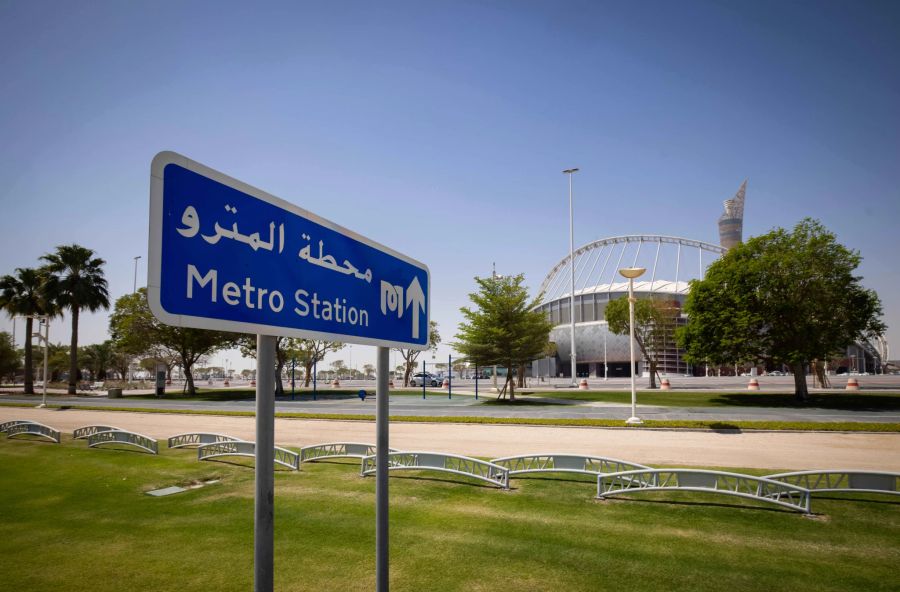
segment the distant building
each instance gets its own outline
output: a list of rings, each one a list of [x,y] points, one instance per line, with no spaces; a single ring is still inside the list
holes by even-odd
[[[718,221],[720,244],[724,249],[730,249],[742,242],[742,237],[745,195],[746,191],[747,181],[745,180],[742,184],[733,198],[724,201],[724,211]]]
[[[634,283],[635,295],[640,298],[649,297],[664,300],[680,310],[688,293],[690,280],[702,278],[708,265],[742,240],[743,213],[747,181],[745,180],[733,198],[725,201],[725,212],[719,220],[721,246],[692,239],[658,235],[635,235],[605,238],[587,244],[575,250],[575,311],[576,375],[585,377],[630,376],[629,336],[609,333],[604,309],[609,301],[627,296],[628,282],[617,273],[619,268],[641,266],[648,271]],[[571,271],[570,260],[568,254],[549,271],[540,288],[544,300],[538,309],[546,313],[553,325],[550,336],[557,349],[555,356],[534,361],[531,371],[532,376],[571,377],[570,299]],[[695,369],[686,363],[673,335],[667,339],[656,356],[659,361],[659,374],[679,375],[699,373],[705,369]],[[648,366],[637,351],[637,371],[640,375]],[[679,325],[687,320],[681,315]]]

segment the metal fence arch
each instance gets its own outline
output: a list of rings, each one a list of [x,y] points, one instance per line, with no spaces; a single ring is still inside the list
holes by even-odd
[[[328,458],[356,458],[360,459],[370,456],[374,456],[376,452],[376,448],[374,444],[361,443],[355,442],[332,442],[306,446],[301,448],[300,455],[300,462],[313,462]],[[397,449],[389,448],[389,452],[397,452]]]
[[[61,434],[59,430],[37,422],[26,421],[13,424],[6,428],[7,438],[11,438],[18,435],[30,435],[43,437],[55,443],[60,443]]]
[[[550,473],[572,473],[589,475],[595,477],[600,474],[646,469],[650,467],[636,463],[608,457],[572,454],[568,453],[542,453],[510,456],[491,459],[491,463],[508,468],[510,477],[525,474]]]
[[[678,469],[657,469],[641,470],[599,475],[597,497],[601,499],[618,495],[641,493],[656,491],[689,491],[715,493],[746,498],[776,505],[804,513],[810,513],[810,491],[804,488],[762,477],[719,471],[676,468]]]
[[[88,447],[92,448],[107,444],[122,444],[137,448],[153,454],[158,454],[158,441],[146,435],[123,430],[108,430],[106,431],[98,431],[88,436]]]
[[[388,470],[430,470],[444,472],[469,477],[490,483],[505,489],[509,489],[509,470],[505,467],[486,461],[465,456],[432,452],[410,451],[392,452],[388,454]],[[367,456],[362,459],[360,473],[363,476],[375,474],[377,469],[375,456]]]
[[[768,479],[790,484],[810,490],[811,493],[824,492],[863,493],[879,493],[900,495],[900,473],[856,470],[833,470],[816,470],[791,472],[766,475]]]
[[[213,443],[235,441],[240,441],[243,439],[223,434],[207,432],[192,432],[174,435],[168,438],[167,443],[168,448],[172,449],[196,446]]]
[[[238,456],[256,458],[255,442],[236,440],[203,444],[198,447],[198,460],[202,461],[224,456]],[[299,455],[292,451],[275,446],[274,451],[274,462],[292,470],[300,470]]]
[[[105,425],[89,425],[76,428],[73,432],[73,439],[84,439],[96,433],[104,431],[122,431],[120,427]]]

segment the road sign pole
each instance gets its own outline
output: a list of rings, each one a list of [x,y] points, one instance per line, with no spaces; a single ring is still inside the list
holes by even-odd
[[[317,400],[317,358],[315,358],[313,368],[313,401]]]
[[[423,359],[422,371],[423,375],[422,380],[422,396],[424,400],[426,397],[425,377],[426,367],[426,363]]]
[[[389,347],[377,347],[376,416],[376,577],[376,592],[389,592],[389,511],[388,478],[389,426]]]
[[[275,353],[276,337],[257,334],[256,434],[255,461],[255,518],[254,541],[254,592],[273,592],[274,549],[274,398],[275,376]]]
[[[476,363],[475,370],[475,399],[478,400],[478,379],[479,373],[478,366]]]

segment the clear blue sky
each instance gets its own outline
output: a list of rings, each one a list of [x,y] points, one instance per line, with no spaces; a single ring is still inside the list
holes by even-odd
[[[814,215],[865,258],[859,274],[882,297],[895,359],[900,351],[900,282],[897,253],[900,204],[900,2],[651,2],[88,2],[0,1],[0,238],[0,274],[31,265],[57,244],[80,242],[104,257],[113,300],[132,289],[133,257],[140,254],[139,285],[145,283],[150,159],[160,150],[173,149],[423,261],[432,268],[432,312],[445,340],[451,342],[476,274],[523,272],[533,289],[568,249],[567,184],[560,170],[575,165],[576,245],[620,233],[659,233],[717,242],[716,217],[744,178],[748,178],[745,237]],[[82,344],[106,339],[106,313],[83,319]],[[51,340],[68,342],[68,319],[53,323]],[[353,347],[354,366],[375,358],[371,347]],[[235,354],[233,367],[250,367]]]

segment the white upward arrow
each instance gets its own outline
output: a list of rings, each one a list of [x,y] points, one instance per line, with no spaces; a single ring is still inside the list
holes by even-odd
[[[425,312],[425,295],[419,282],[415,276],[406,291],[406,298],[405,307],[407,308],[412,304],[412,339],[419,339],[419,312]]]

